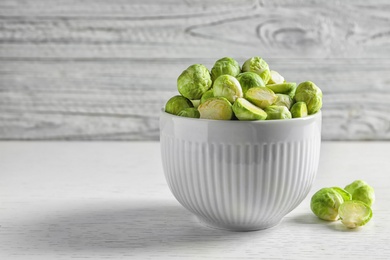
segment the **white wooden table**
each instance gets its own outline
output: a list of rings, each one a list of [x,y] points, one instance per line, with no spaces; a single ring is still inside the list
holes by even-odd
[[[390,259],[390,142],[323,142],[318,174],[314,185],[306,199],[277,226],[267,230],[242,233],[210,229],[199,224],[172,196],[164,179],[158,142],[122,142],[118,143],[102,142],[98,143],[78,142],[0,142],[0,259],[175,259],[354,259]],[[375,188],[377,200],[373,207],[374,217],[366,226],[355,230],[348,230],[339,223],[331,223],[319,220],[310,211],[309,203],[311,195],[320,188],[327,186],[343,186],[356,179],[364,179]]]

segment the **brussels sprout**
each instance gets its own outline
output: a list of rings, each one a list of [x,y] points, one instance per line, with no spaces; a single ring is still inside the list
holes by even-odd
[[[193,107],[194,108],[188,108],[181,110],[178,114],[178,116],[193,118],[200,118],[200,114],[198,110],[197,109]]]
[[[217,60],[211,70],[211,78],[213,82],[220,76],[223,75],[230,75],[235,77],[236,76],[241,72],[241,69],[237,61],[232,58],[228,57],[224,57],[224,58]]]
[[[289,109],[291,108],[293,101],[293,100],[289,95],[283,94],[276,94],[277,98],[273,105],[281,106],[285,106]]]
[[[212,83],[210,74],[208,70],[204,65],[200,64],[195,64],[190,66],[185,70],[180,75],[177,80],[177,85],[179,93],[183,96],[191,100],[200,99],[204,92],[205,92],[211,87]]]
[[[306,117],[308,115],[307,110],[307,108],[306,103],[302,102],[297,102],[291,107],[290,111],[292,115],[293,119],[294,118]]]
[[[271,105],[276,101],[277,97],[273,91],[265,87],[252,87],[254,88],[250,88],[245,94],[244,97],[249,101],[259,107],[263,109],[266,107]]]
[[[275,93],[285,94],[289,94],[296,86],[296,83],[290,82],[284,82],[286,83],[273,84],[269,84],[265,86],[270,89]]]
[[[198,100],[190,100],[195,108],[197,108],[198,107],[200,103],[200,99],[196,99]]]
[[[333,188],[323,188],[318,191],[312,196],[310,206],[313,213],[318,217],[324,220],[333,221],[337,220],[339,214],[338,212],[340,205],[344,203],[343,196]]]
[[[309,115],[313,114],[317,112],[321,109],[322,105],[322,93],[321,89],[316,86],[313,82],[307,81],[299,84],[296,90],[295,95],[294,97],[297,102],[301,101],[306,103]]]
[[[183,96],[178,95],[173,97],[168,100],[165,106],[165,112],[176,115],[182,110],[188,108],[193,107],[193,105],[191,101]]]
[[[203,103],[208,99],[212,97],[214,97],[213,90],[214,89],[209,89],[209,90],[205,92],[202,96],[200,100],[200,104]]]
[[[223,97],[230,101],[232,103],[238,98],[243,96],[242,89],[238,80],[234,77],[230,75],[222,75],[215,80],[213,86],[213,93],[214,97]]]
[[[352,200],[352,195],[347,191],[346,190],[339,187],[332,187],[332,189],[339,193],[343,198],[344,202],[347,201]]]
[[[265,120],[267,116],[267,115],[264,110],[254,105],[245,99],[243,98],[238,98],[234,103],[232,107],[235,116],[240,120]]]
[[[260,57],[253,57],[245,61],[242,67],[242,71],[245,72],[253,72],[259,75],[262,79],[265,84],[267,84],[270,78],[270,72],[268,64]]]
[[[243,93],[246,93],[247,90],[253,87],[265,87],[265,85],[261,77],[257,74],[253,72],[243,72],[245,73],[241,73],[236,77],[240,84],[242,88]]]
[[[356,180],[350,184],[345,187],[345,190],[352,194],[352,199],[361,201],[365,203],[369,206],[373,204],[375,200],[375,196],[374,189],[369,185],[365,182],[361,180]]]
[[[198,110],[200,114],[200,118],[205,119],[225,120],[229,120],[232,119],[233,114],[232,107],[231,103],[225,98],[221,97],[214,97],[208,99],[203,103],[199,104]]]
[[[271,70],[270,71],[270,78],[268,82],[268,84],[280,84],[284,82],[285,81],[283,76],[280,75],[277,71]]]
[[[267,113],[267,120],[286,119],[291,119],[292,117],[290,112],[287,107],[283,106],[280,106],[272,105],[265,108],[265,112]]]
[[[341,221],[346,227],[350,228],[354,228],[365,225],[365,224],[371,220],[373,214],[371,209],[370,206],[361,201],[355,200],[349,200],[351,201],[347,201],[340,205],[339,210],[338,210]]]

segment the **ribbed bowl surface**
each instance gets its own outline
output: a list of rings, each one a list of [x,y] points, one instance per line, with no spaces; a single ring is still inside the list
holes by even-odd
[[[284,216],[298,206],[307,195],[312,185],[316,175],[319,158],[321,138],[321,112],[306,118],[284,120],[241,122],[243,121],[225,121],[207,120],[178,117],[162,112],[160,119],[160,136],[162,160],[165,176],[171,191],[178,201],[207,225],[219,228],[240,231],[258,230],[274,226],[280,222]]]

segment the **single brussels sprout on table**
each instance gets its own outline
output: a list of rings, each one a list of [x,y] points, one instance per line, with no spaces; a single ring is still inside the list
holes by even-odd
[[[322,93],[321,89],[316,86],[313,82],[307,81],[299,84],[295,92],[294,98],[297,102],[301,101],[306,103],[308,112],[309,115],[314,114],[320,110],[322,106]]]
[[[200,99],[203,94],[211,87],[212,83],[210,73],[204,65],[200,64],[193,64],[181,73],[177,80],[177,87],[180,94],[185,97],[191,100],[195,100]]]
[[[241,69],[237,61],[232,58],[228,57],[224,57],[216,61],[212,69],[211,70],[211,77],[212,81],[215,81],[219,76],[224,75],[230,75],[234,77],[236,77],[241,71]]]
[[[375,199],[375,193],[373,188],[364,181],[360,180],[356,180],[350,184],[345,187],[345,190],[349,192],[352,196],[352,199],[355,200],[361,201],[370,206],[374,203]]]
[[[277,98],[273,105],[282,106],[284,106],[288,108],[289,109],[291,108],[293,101],[293,100],[289,95],[283,94],[276,94]]]
[[[238,98],[243,96],[242,89],[240,84],[238,80],[234,77],[230,75],[221,75],[214,81],[213,88],[213,93],[214,97],[223,97],[225,98],[232,103]]]
[[[284,82],[285,81],[284,77],[280,75],[277,71],[271,70],[270,71],[270,78],[268,82],[268,84],[280,84]]]
[[[338,220],[339,214],[338,212],[340,205],[344,203],[343,197],[336,189],[330,188],[323,188],[318,191],[312,196],[310,206],[313,213],[318,217],[324,220],[333,221]]]
[[[262,79],[265,84],[267,84],[269,80],[271,75],[270,74],[269,65],[261,57],[255,56],[245,61],[242,67],[242,71],[245,72],[253,72],[259,75]]]
[[[173,97],[168,100],[165,106],[165,112],[175,115],[179,115],[177,114],[184,109],[193,107],[193,105],[191,101],[183,96],[178,95]]]
[[[196,108],[192,107],[193,108],[186,108],[180,111],[177,115],[179,116],[193,118],[200,118],[200,114],[199,112]]]
[[[267,120],[287,119],[291,119],[292,117],[290,112],[286,106],[282,106],[272,105],[271,106],[267,106],[265,109],[265,111],[267,114]]]
[[[351,228],[355,228],[364,225],[370,221],[373,215],[372,210],[369,205],[368,205],[361,201],[355,200],[349,200],[351,201],[347,201],[340,205],[339,210],[339,214],[341,221],[346,227]]]
[[[208,99],[203,103],[199,104],[198,110],[200,114],[200,118],[204,119],[225,120],[231,120],[233,116],[233,112],[231,103],[225,98],[223,97],[213,97]]]
[[[306,116],[308,115],[306,103],[302,102],[295,102],[297,103],[293,104],[290,110],[291,113],[293,118],[307,117]]]
[[[235,116],[240,120],[265,120],[267,116],[266,112],[260,108],[254,105],[245,99],[243,98],[238,98],[234,103],[232,107]]]
[[[245,93],[244,97],[249,101],[259,107],[263,109],[271,105],[276,101],[277,97],[273,91],[265,87],[254,87],[250,89]]]
[[[248,89],[255,87],[265,87],[265,84],[261,77],[257,74],[253,72],[245,72],[241,73],[236,77],[240,84],[242,88],[243,93],[246,93]]]

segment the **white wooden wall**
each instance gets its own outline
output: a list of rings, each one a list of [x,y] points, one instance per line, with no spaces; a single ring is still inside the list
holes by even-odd
[[[176,79],[183,69],[194,63],[202,63],[210,68],[216,59],[226,56],[235,57],[240,63],[252,56],[261,56],[267,60],[270,66],[291,81],[299,82],[309,80],[316,82],[324,92],[323,120],[323,140],[369,140],[390,139],[390,2],[386,0],[365,1],[361,0],[303,0],[245,1],[227,0],[161,0],[0,0],[0,140],[158,140],[158,112],[169,97],[176,94]]]

